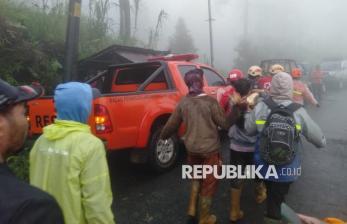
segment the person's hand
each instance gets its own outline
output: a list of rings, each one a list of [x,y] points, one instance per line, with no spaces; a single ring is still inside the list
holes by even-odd
[[[241,101],[241,97],[239,93],[235,92],[234,94],[230,95],[230,102],[232,105],[236,105],[240,103]]]
[[[244,110],[248,112],[254,109],[254,105],[249,104],[249,102],[247,100],[247,96],[243,97],[242,98],[239,105],[241,105],[243,109]]]
[[[303,224],[325,224],[324,222],[319,220],[319,219],[307,216],[300,214],[298,214],[299,218],[302,223]]]
[[[248,95],[246,99],[248,106],[248,111],[251,110],[255,109],[254,108],[257,103],[259,96],[260,93],[253,93],[249,95]]]

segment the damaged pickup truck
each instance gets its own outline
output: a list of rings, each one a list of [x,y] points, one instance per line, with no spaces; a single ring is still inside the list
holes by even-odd
[[[97,88],[103,93],[101,97],[93,101],[93,110],[89,122],[94,134],[105,142],[106,148],[111,151],[120,150],[131,150],[130,157],[132,162],[147,162],[157,171],[164,171],[173,167],[178,159],[180,142],[178,136],[173,136],[168,140],[168,144],[164,144],[159,138],[160,132],[181,98],[187,94],[188,90],[184,82],[184,74],[191,69],[199,68],[204,71],[205,92],[210,95],[216,97],[216,90],[226,85],[225,79],[212,68],[203,64],[191,62],[199,56],[190,54],[188,55],[174,55],[151,59],[149,62],[119,65],[109,67],[108,71],[96,76],[87,82],[93,87]],[[52,97],[44,97],[28,103],[30,127],[30,134],[35,135],[41,134],[43,127],[53,122],[55,118],[54,104]]]

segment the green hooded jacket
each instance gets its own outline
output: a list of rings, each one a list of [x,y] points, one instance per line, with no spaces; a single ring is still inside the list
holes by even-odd
[[[55,197],[63,211],[66,224],[87,224],[85,223],[111,224],[115,223],[111,209],[112,199],[113,201],[108,167],[103,143],[92,134],[88,125],[73,121],[58,120],[58,118],[55,123],[44,128],[43,135],[36,142],[30,154],[30,180],[31,184],[46,191]]]

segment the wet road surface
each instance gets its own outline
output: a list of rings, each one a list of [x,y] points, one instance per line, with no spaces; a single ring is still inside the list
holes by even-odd
[[[321,126],[329,142],[325,149],[317,149],[305,141],[302,153],[302,175],[298,181],[293,184],[287,197],[287,203],[297,212],[321,218],[331,216],[347,220],[347,92],[331,93],[323,99],[321,108],[317,109],[308,108],[309,112],[315,121]],[[127,152],[122,153],[110,153],[109,160],[113,191],[115,200],[113,208],[115,213],[117,224],[140,224],[144,223],[157,224],[179,224],[185,222],[189,191],[189,181],[181,179],[181,165],[167,173],[159,175],[154,173],[144,165],[135,165],[128,162]],[[248,181],[245,186],[241,204],[242,208],[245,213],[246,223],[261,224],[265,205],[256,205],[254,201],[253,185],[252,181]],[[228,180],[221,180],[212,210],[217,215],[219,223],[228,223],[228,213],[230,200],[229,191],[229,184]],[[227,141],[224,141],[222,152],[224,162],[229,161],[229,155]]]

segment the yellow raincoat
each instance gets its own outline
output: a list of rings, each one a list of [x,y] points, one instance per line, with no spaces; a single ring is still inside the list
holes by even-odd
[[[44,128],[44,133],[36,142],[30,154],[30,180],[31,184],[39,188],[48,192],[56,198],[63,211],[66,224],[111,224],[115,223],[111,209],[112,199],[113,199],[111,189],[108,167],[103,143],[97,138],[91,134],[89,126],[78,122],[61,120],[56,120],[55,123]]]

